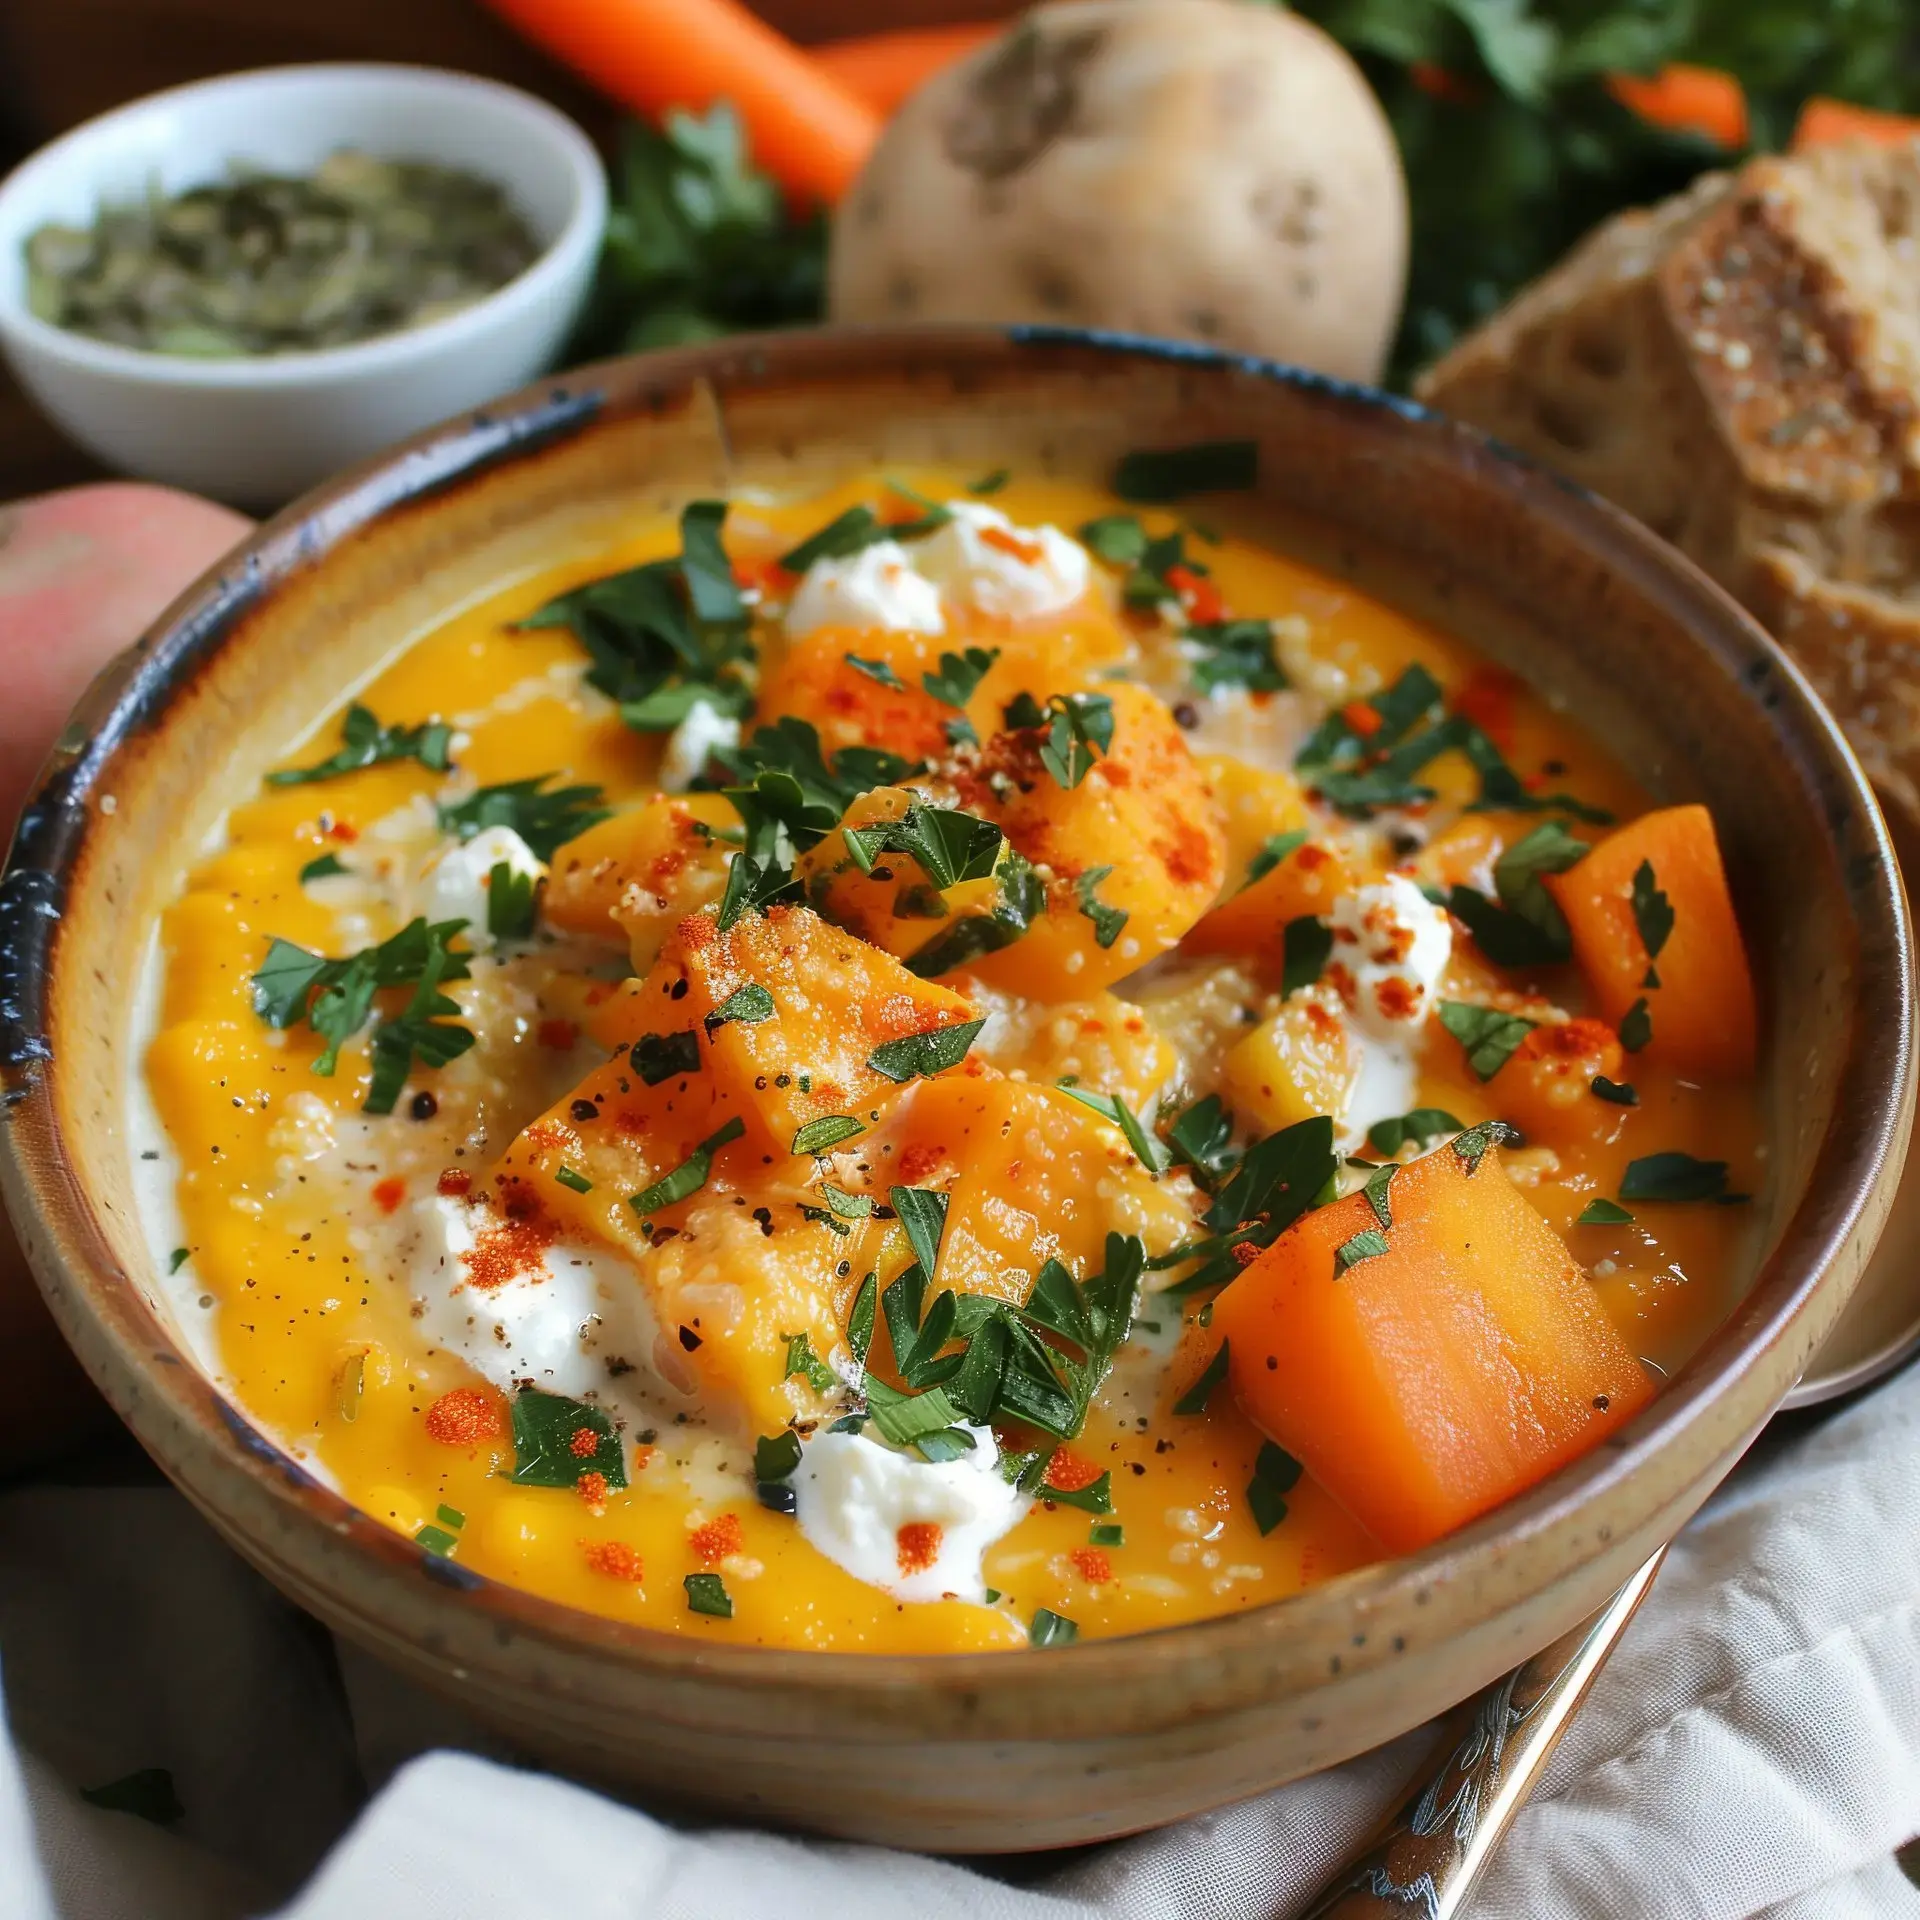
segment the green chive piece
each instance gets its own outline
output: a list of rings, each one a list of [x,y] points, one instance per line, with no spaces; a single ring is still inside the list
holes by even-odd
[[[689,1612],[730,1620],[733,1616],[733,1603],[721,1577],[711,1571],[687,1574],[683,1580]]]
[[[1069,1645],[1077,1639],[1079,1631],[1078,1622],[1043,1607],[1035,1612],[1030,1631],[1030,1641],[1033,1646],[1043,1648]]]

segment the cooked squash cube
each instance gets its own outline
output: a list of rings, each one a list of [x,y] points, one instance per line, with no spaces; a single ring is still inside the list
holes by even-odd
[[[720,899],[734,848],[720,833],[740,827],[732,804],[716,793],[660,797],[601,822],[556,851],[543,902],[544,917],[556,927],[614,944],[627,940],[636,972],[645,973],[674,924]]]
[[[1230,954],[1247,957],[1264,975],[1278,977],[1284,961],[1284,930],[1291,921],[1308,916],[1324,917],[1339,897],[1359,884],[1360,878],[1342,852],[1319,841],[1307,840],[1286,853],[1275,865],[1211,909],[1184,938],[1184,950],[1197,955]]]
[[[1233,1111],[1257,1122],[1261,1132],[1271,1132],[1317,1115],[1343,1115],[1358,1084],[1362,1060],[1333,994],[1314,989],[1293,995],[1279,1012],[1229,1049],[1222,1066],[1222,1094]]]

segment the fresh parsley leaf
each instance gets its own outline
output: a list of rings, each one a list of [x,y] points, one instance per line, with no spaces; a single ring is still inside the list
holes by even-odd
[[[1638,1053],[1648,1045],[1653,1037],[1651,1015],[1648,1001],[1643,997],[1637,999],[1620,1021],[1618,1031],[1623,1048],[1629,1053]]]
[[[1101,882],[1111,876],[1113,869],[1111,865],[1102,865],[1082,871],[1075,883],[1079,911],[1092,923],[1096,944],[1103,949],[1110,949],[1129,918],[1128,911],[1109,906],[1099,901],[1096,890]]]
[[[839,1384],[838,1378],[827,1363],[813,1352],[809,1337],[804,1331],[786,1336],[787,1348],[783,1379],[799,1376],[805,1378],[815,1392],[824,1396],[835,1391]]]
[[[1106,695],[1086,693],[1052,696],[1049,703],[1052,719],[1046,740],[1039,750],[1040,761],[1061,788],[1071,790],[1079,785],[1095,763],[1095,747],[1103,753],[1111,748],[1114,726],[1112,700]]]
[[[426,1551],[440,1558],[450,1557],[458,1544],[457,1535],[445,1529],[431,1524],[424,1524],[416,1530],[412,1540]]]
[[[1744,1198],[1727,1194],[1727,1161],[1705,1161],[1680,1151],[1665,1151],[1632,1160],[1621,1177],[1619,1192],[1622,1200],[1657,1201],[1713,1201]]]
[[[1394,1156],[1410,1141],[1423,1150],[1436,1137],[1462,1131],[1462,1123],[1447,1111],[1435,1108],[1414,1109],[1404,1115],[1376,1122],[1368,1131],[1368,1143],[1374,1152],[1384,1157]]]
[[[178,1273],[191,1257],[190,1248],[183,1246],[173,1249],[169,1257],[168,1270],[170,1275]]]
[[[1197,686],[1208,693],[1226,687],[1255,692],[1283,691],[1290,683],[1276,656],[1272,621],[1261,619],[1232,619],[1187,625],[1181,639],[1205,651],[1192,665],[1192,678]]]
[[[1246,1489],[1249,1509],[1262,1536],[1267,1536],[1286,1519],[1288,1509],[1285,1497],[1297,1485],[1303,1470],[1300,1462],[1284,1449],[1271,1442],[1263,1442],[1256,1459],[1254,1473]]]
[[[1618,1105],[1630,1107],[1638,1105],[1637,1090],[1629,1084],[1615,1082],[1601,1075],[1595,1075],[1591,1083],[1591,1090],[1598,1098]]]
[[[1140,1119],[1120,1097],[1080,1087],[1068,1081],[1056,1082],[1057,1089],[1119,1127],[1139,1161],[1152,1173],[1164,1172],[1171,1164],[1171,1153],[1167,1147]]]
[[[755,1478],[760,1484],[788,1481],[801,1463],[803,1448],[798,1436],[789,1428],[776,1435],[759,1437],[755,1442],[754,1464]]]
[[[820,1155],[843,1142],[866,1132],[865,1124],[851,1115],[826,1115],[809,1122],[796,1131],[789,1150],[796,1155]]]
[[[667,1034],[645,1034],[632,1045],[629,1058],[633,1069],[647,1086],[656,1086],[669,1079],[698,1073],[701,1065],[698,1037],[692,1030]]]
[[[1011,478],[1010,470],[1002,466],[967,484],[967,492],[977,495],[989,495],[1002,490]]]
[[[1333,941],[1332,929],[1326,921],[1310,915],[1297,917],[1286,924],[1283,933],[1283,964],[1281,989],[1283,997],[1318,982],[1332,951]]]
[[[716,931],[725,935],[747,912],[758,913],[791,891],[793,877],[790,867],[771,857],[764,858],[743,848],[729,862],[726,881],[715,917]]]
[[[1499,1009],[1454,1001],[1441,1001],[1438,1011],[1441,1024],[1464,1047],[1469,1065],[1478,1079],[1484,1082],[1494,1077],[1534,1030],[1535,1022]]]
[[[1390,1245],[1386,1234],[1377,1229],[1366,1229],[1350,1238],[1338,1247],[1335,1254],[1335,1277],[1340,1278],[1355,1265],[1390,1252]]]
[[[923,1188],[892,1186],[889,1198],[923,1274],[929,1279],[934,1276],[951,1197],[948,1193]]]
[[[1242,439],[1193,443],[1185,446],[1135,450],[1124,455],[1116,466],[1110,483],[1120,498],[1133,502],[1163,504],[1200,492],[1250,489],[1258,483],[1258,443]]]
[[[870,1271],[862,1280],[849,1315],[848,1328],[849,1347],[856,1361],[864,1368],[875,1324],[878,1294],[876,1273]]]
[[[804,573],[816,560],[847,557],[891,537],[891,531],[867,505],[858,504],[844,511],[780,558],[778,563],[782,569],[798,574]]]
[[[1523,1143],[1519,1131],[1499,1120],[1489,1120],[1458,1134],[1449,1144],[1449,1149],[1462,1161],[1469,1179],[1476,1173],[1489,1147],[1496,1145],[1516,1147]]]
[[[1017,941],[1046,910],[1045,889],[1029,862],[1008,842],[993,871],[999,885],[999,897],[989,912],[964,915],[906,958],[905,965],[920,978],[931,978],[974,962]]]
[[[1095,1480],[1081,1488],[1065,1489],[1043,1480],[1037,1491],[1040,1498],[1057,1506],[1067,1506],[1098,1515],[1112,1513],[1111,1471],[1103,1471]]]
[[[1029,1632],[1030,1644],[1037,1648],[1060,1647],[1072,1644],[1078,1637],[1078,1624],[1070,1618],[1044,1607],[1036,1610]]]
[[[922,685],[931,697],[953,708],[964,707],[999,656],[1000,650],[969,646],[961,653],[943,652],[940,656],[937,670],[922,671]]]
[[[1208,1094],[1182,1111],[1167,1127],[1165,1137],[1174,1157],[1193,1169],[1205,1185],[1211,1185],[1225,1177],[1231,1167],[1232,1119],[1217,1094]]]
[[[348,869],[335,853],[330,851],[320,855],[303,865],[298,876],[302,884],[315,880],[347,873]]]
[[[849,855],[862,872],[870,874],[885,853],[901,853],[913,859],[933,887],[942,891],[993,874],[1005,839],[998,825],[964,811],[914,803],[899,820],[843,830]]]
[[[609,1415],[596,1406],[527,1387],[515,1394],[510,1413],[515,1459],[511,1481],[524,1486],[571,1488],[589,1471],[601,1474],[611,1490],[627,1486],[624,1451]]]
[[[1603,1197],[1596,1197],[1587,1204],[1575,1221],[1575,1225],[1614,1225],[1630,1223],[1634,1217],[1630,1211]]]
[[[1148,547],[1149,537],[1139,518],[1131,515],[1106,515],[1084,523],[1078,530],[1078,537],[1096,557],[1114,566],[1132,568],[1141,561]]]
[[[1382,1231],[1392,1228],[1390,1189],[1392,1182],[1402,1169],[1397,1162],[1381,1167],[1370,1175],[1362,1191]]]
[[[486,908],[488,933],[498,940],[524,939],[531,935],[535,923],[538,881],[536,876],[522,872],[504,860],[494,863],[488,873]]]
[[[746,982],[731,992],[723,1002],[704,1018],[703,1024],[710,1036],[727,1023],[755,1024],[764,1022],[774,1017],[776,1010],[773,997],[766,987],[757,982]]]
[[[1528,904],[1537,911],[1522,912],[1505,907],[1467,886],[1455,884],[1444,898],[1447,910],[1464,925],[1488,960],[1505,968],[1530,968],[1556,964],[1570,957],[1571,936],[1551,897],[1541,888]]]
[[[356,702],[348,707],[341,724],[342,745],[334,754],[307,768],[277,770],[266,775],[266,785],[280,787],[323,781],[372,766],[407,759],[415,760],[431,771],[443,773],[451,769],[449,750],[453,729],[438,721],[411,726],[383,725],[369,708]]]
[[[770,725],[757,728],[749,739],[737,747],[716,749],[713,756],[740,785],[725,789],[748,826],[748,850],[763,858],[775,851],[776,829],[782,830],[794,849],[806,849],[834,829],[856,797],[876,786],[894,785],[914,771],[914,763],[884,749],[864,746],[843,747],[828,758],[812,723],[785,715]]]
[[[1097,1547],[1108,1548],[1119,1548],[1125,1545],[1124,1527],[1120,1523],[1111,1521],[1096,1521],[1089,1530],[1089,1544]]]
[[[1315,1116],[1257,1140],[1246,1150],[1203,1220],[1214,1232],[1225,1232],[1249,1222],[1259,1221],[1258,1244],[1266,1246],[1307,1210],[1338,1169],[1333,1122],[1329,1116]]]
[[[1633,876],[1631,900],[1635,921],[1650,962],[1657,959],[1674,926],[1674,911],[1666,893],[1659,888],[1651,861],[1643,860]]]
[[[1226,1377],[1230,1363],[1230,1342],[1224,1339],[1201,1373],[1184,1394],[1175,1401],[1172,1411],[1180,1416],[1197,1416],[1205,1411],[1212,1395]]]
[[[642,1218],[688,1198],[704,1186],[710,1174],[713,1156],[719,1149],[742,1136],[745,1131],[744,1119],[736,1115],[700,1143],[686,1160],[640,1192],[629,1197],[628,1205]]]
[[[870,1195],[847,1191],[827,1182],[822,1182],[819,1189],[831,1212],[845,1219],[867,1218],[872,1215],[873,1205]]]
[[[1310,837],[1309,830],[1297,829],[1268,836],[1250,862],[1242,890],[1275,869],[1306,843]]]
[[[526,779],[483,787],[463,801],[438,807],[440,828],[465,842],[489,827],[502,826],[514,831],[539,860],[550,862],[559,846],[613,815],[602,803],[602,789],[594,785],[547,787],[560,776],[550,773]]]
[[[918,1077],[931,1077],[960,1063],[986,1023],[984,1018],[905,1036],[882,1044],[869,1055],[868,1067],[892,1080],[902,1082]]]
[[[849,653],[844,656],[846,664],[888,690],[904,692],[909,691],[892,667],[883,660],[865,658]]]
[[[960,1425],[959,1412],[942,1389],[937,1385],[917,1394],[902,1393],[870,1374],[864,1384],[873,1425],[888,1442],[897,1447],[922,1447],[929,1436],[944,1433]]]
[[[710,1571],[689,1573],[682,1578],[687,1598],[687,1607],[690,1612],[720,1619],[732,1619],[734,1610],[732,1600],[721,1575]]]

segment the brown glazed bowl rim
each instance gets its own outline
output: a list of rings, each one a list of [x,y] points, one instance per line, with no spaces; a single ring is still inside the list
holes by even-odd
[[[65,737],[22,820],[0,889],[0,1062],[8,1124],[0,1133],[0,1186],[70,1339],[78,1324],[139,1382],[142,1437],[169,1466],[163,1424],[185,1453],[188,1430],[219,1435],[224,1464],[245,1472],[310,1546],[417,1568],[443,1583],[441,1606],[477,1612],[481,1624],[660,1676],[698,1676],[873,1702],[914,1692],[972,1696],[1012,1686],[1065,1701],[1082,1736],[1122,1722],[1131,1683],[1188,1665],[1250,1673],[1280,1661],[1290,1642],[1341,1644],[1356,1624],[1401,1619],[1439,1593],[1497,1595],[1503,1559],[1550,1534],[1575,1561],[1599,1551],[1582,1518],[1656,1456],[1704,1427],[1755,1358],[1790,1331],[1863,1216],[1875,1183],[1898,1151],[1911,1099],[1912,1029],[1906,914],[1890,844],[1866,778],[1833,720],[1784,653],[1725,593],[1637,521],[1477,431],[1396,396],[1266,361],[1124,335],[1063,328],[940,327],[813,330],[747,337],[602,363],[553,379],[426,433],[318,488],[280,513],[184,593],[149,631],[90,733]],[[852,335],[900,362],[938,371],[994,366],[1038,348],[1179,365],[1195,377],[1250,377],[1289,386],[1302,403],[1352,420],[1386,445],[1436,443],[1449,463],[1510,496],[1517,512],[1559,525],[1613,571],[1658,594],[1812,768],[1832,835],[1874,849],[1850,876],[1861,955],[1854,1025],[1812,1179],[1747,1294],[1689,1364],[1628,1428],[1535,1488],[1439,1543],[1247,1610],[1050,1651],[886,1655],[725,1644],[600,1617],[432,1558],[315,1479],[206,1378],[115,1262],[47,1094],[50,1011],[58,968],[81,963],[61,950],[59,909],[95,812],[89,802],[121,744],[156,725],[196,665],[279,580],[314,563],[368,522],[589,427],[604,410],[656,406],[704,379],[828,378]],[[108,1366],[94,1366],[110,1399],[119,1400]]]

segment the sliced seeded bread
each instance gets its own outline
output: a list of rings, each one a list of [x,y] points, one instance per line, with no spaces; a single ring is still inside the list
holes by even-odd
[[[1615,217],[1424,375],[1417,390],[1428,403],[1480,425],[1615,500],[1694,558],[1761,618],[1807,670],[1882,785],[1920,815],[1920,141],[1904,147],[1836,146],[1709,176],[1663,206]]]

